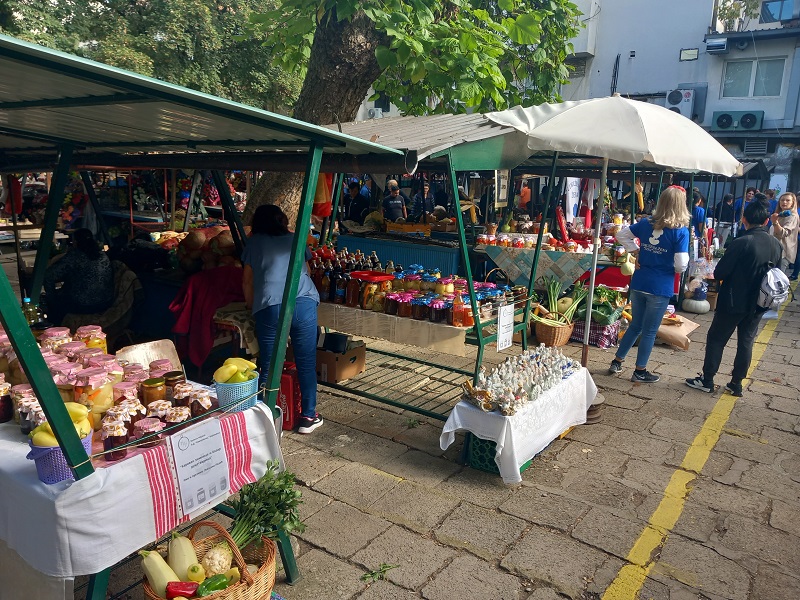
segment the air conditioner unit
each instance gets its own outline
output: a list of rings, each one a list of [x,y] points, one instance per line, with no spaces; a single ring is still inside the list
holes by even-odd
[[[762,129],[764,111],[759,111],[715,111],[712,116],[711,131],[725,132],[726,131],[746,131],[758,131]]]
[[[368,118],[372,119],[381,118],[383,117],[383,109],[381,108],[371,108],[367,110]]]
[[[665,106],[670,110],[681,114],[689,119],[693,118],[695,90],[691,89],[675,89],[667,92],[666,97],[666,102]]]
[[[728,49],[727,38],[711,38],[706,40],[706,50],[708,54],[723,54],[728,53]]]

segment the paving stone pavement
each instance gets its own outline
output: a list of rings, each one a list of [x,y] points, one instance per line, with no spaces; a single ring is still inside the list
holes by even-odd
[[[300,537],[299,563],[304,579],[288,587],[279,573],[276,590],[290,600],[329,598],[376,599],[424,598],[439,600],[468,598],[528,600],[599,599],[619,572],[720,395],[699,393],[684,386],[682,380],[701,370],[706,332],[713,315],[686,315],[700,324],[688,352],[657,345],[649,365],[663,380],[652,386],[631,383],[626,375],[610,376],[605,373],[613,352],[591,349],[589,368],[606,401],[601,424],[578,426],[535,458],[518,486],[505,486],[499,477],[461,465],[457,451],[442,452],[437,445],[441,422],[373,402],[324,393],[320,395],[320,411],[327,423],[310,436],[284,433],[283,446],[287,466],[296,472],[307,501],[302,511],[308,527]],[[800,599],[800,381],[799,377],[800,300],[786,307],[745,392],[737,401],[708,460],[692,482],[674,526],[656,551],[637,598],[652,600],[726,599],[737,600]],[[371,584],[359,578],[383,564],[398,565]],[[732,368],[734,341],[724,353],[721,374]],[[486,362],[502,361],[506,353],[487,352]],[[577,358],[581,347],[570,344],[564,351]]]

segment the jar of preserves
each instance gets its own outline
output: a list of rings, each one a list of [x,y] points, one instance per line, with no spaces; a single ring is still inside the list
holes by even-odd
[[[165,419],[166,428],[172,433],[182,430],[189,424],[188,421],[191,415],[191,411],[189,407],[181,406],[167,409],[167,413]]]
[[[358,307],[361,301],[361,284],[360,280],[351,277],[346,283],[345,298],[345,305],[352,308]]]
[[[424,320],[428,319],[430,315],[430,311],[428,303],[425,299],[420,298],[412,299],[412,318],[416,320]]]
[[[511,241],[511,246],[514,248],[524,248],[525,246],[525,242],[523,237],[518,236],[514,236]]]
[[[437,285],[438,279],[435,275],[423,275],[420,287],[420,291],[427,292],[431,292],[435,291]]]
[[[193,387],[191,383],[181,382],[175,383],[171,391],[168,389],[168,398],[170,395],[174,406],[190,406],[192,397]]]
[[[51,354],[51,355],[44,357],[45,364],[47,365],[48,369],[52,370],[55,366],[67,363],[70,363],[69,359],[65,355],[55,354]],[[78,365],[79,369],[82,365]]]
[[[398,298],[397,303],[397,316],[400,317],[409,318],[412,316],[411,299],[410,295],[403,294]]]
[[[123,381],[127,380],[129,375],[136,374],[141,374],[145,373],[144,367],[139,363],[129,363],[123,367]]]
[[[107,410],[103,420],[104,422],[115,421],[121,421],[125,424],[127,431],[127,436],[130,437],[133,432],[133,426],[131,422],[131,416],[129,411],[125,407],[117,406],[113,406]]]
[[[405,291],[421,291],[421,283],[422,277],[419,275],[407,275],[404,279],[404,287]]]
[[[160,369],[151,370],[153,369],[151,369],[149,373],[149,377],[147,378],[158,378],[163,379],[164,377],[169,371]]]
[[[172,404],[165,400],[156,400],[146,405],[147,413],[147,418],[156,418],[161,420],[161,422],[165,422],[167,411],[172,408]]]
[[[104,354],[89,357],[88,361],[89,367],[95,367],[104,369],[107,372],[112,383],[120,383],[123,379],[123,367],[118,362],[114,355]]]
[[[38,406],[38,401],[34,398],[25,398],[18,403],[19,424],[22,435],[29,435],[33,428],[31,414],[33,412],[34,408]]]
[[[149,370],[162,370],[169,371],[174,370],[174,368],[170,360],[171,359],[158,359],[150,362],[149,365]]]
[[[467,280],[459,278],[453,280],[454,289],[453,293],[459,294],[463,294],[467,292]]]
[[[446,315],[445,302],[441,300],[434,300],[430,302],[430,321],[436,323],[441,323],[446,321]]]
[[[496,235],[492,234],[488,234],[486,244],[490,246],[496,246],[497,244],[497,239]]]
[[[335,282],[333,302],[336,304],[346,304],[346,297],[347,287],[351,279],[348,273],[342,273]]]
[[[486,234],[479,234],[476,239],[476,244],[479,245],[486,245],[488,242],[488,237],[490,237]]]
[[[112,393],[114,404],[119,404],[125,400],[139,400],[139,385],[133,382],[124,382],[126,381],[112,385]]]
[[[11,385],[3,380],[0,384],[0,423],[8,422],[12,420],[14,415],[13,404],[11,397]]]
[[[76,328],[74,338],[83,341],[88,348],[97,348],[101,349],[103,353],[108,353],[106,335],[103,331],[101,325],[87,325]]]
[[[135,434],[135,426],[137,422],[146,417],[147,409],[138,399],[124,399],[115,407],[125,411],[130,419],[130,428],[129,435],[132,436]]]
[[[397,293],[387,293],[385,298],[384,309],[385,307],[384,313],[390,315],[397,315],[398,310],[399,294]]]
[[[56,352],[63,355],[67,358],[71,360],[75,360],[76,354],[82,350],[86,350],[86,344],[82,341],[70,341],[62,344],[55,349]]]
[[[147,417],[139,420],[134,426],[134,435],[137,440],[143,439],[147,440],[136,444],[141,448],[149,448],[157,445],[162,441],[162,436],[160,432],[164,429],[165,425],[160,419]]]
[[[128,452],[127,448],[119,448],[128,442],[128,430],[125,423],[121,421],[104,420],[101,425],[101,435],[103,442],[105,461],[111,462],[125,458]]]
[[[377,292],[373,295],[372,304],[372,311],[381,313],[385,312],[385,308],[386,292]]]
[[[65,343],[72,341],[69,328],[65,327],[51,327],[43,331],[39,338],[39,342],[43,347],[53,349],[53,350]]]
[[[88,368],[76,373],[76,380],[74,386],[74,401],[88,407],[95,431],[99,430],[103,416],[107,410],[113,405],[113,399],[112,384],[106,371],[102,368]]]
[[[174,370],[176,371],[170,371],[164,374],[164,379],[166,388],[165,393],[165,399],[169,401],[173,401],[173,391],[176,385],[182,383],[186,383],[185,374],[181,371]]]
[[[125,376],[123,382],[128,382],[136,384],[140,396],[141,398],[141,386],[143,382],[150,378],[150,375],[144,371],[140,373],[132,373]]]
[[[145,406],[149,406],[152,402],[161,401],[166,401],[166,389],[165,382],[163,377],[152,377],[141,382],[141,394],[142,402]]]
[[[194,389],[191,394],[191,401],[190,405],[191,415],[192,418],[198,418],[208,413],[212,406],[212,402],[209,390],[205,389]]]
[[[374,302],[376,294],[379,292],[379,287],[378,283],[366,282],[362,285],[361,294],[360,307],[366,310],[374,310]]]
[[[90,348],[86,347],[76,353],[73,360],[83,365],[84,367],[89,366],[89,360],[93,357],[105,354],[100,348]]]
[[[36,399],[36,397],[32,387],[30,384],[16,384],[11,389],[12,405],[14,422],[19,423],[20,421],[19,408],[21,403]]]

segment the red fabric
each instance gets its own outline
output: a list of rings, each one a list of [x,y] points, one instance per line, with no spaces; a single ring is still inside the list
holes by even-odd
[[[14,211],[17,215],[21,213],[23,204],[22,199],[22,189],[20,181],[14,176],[10,175],[4,179],[4,183],[9,186],[8,195],[5,201],[4,212],[10,216],[12,213],[12,206],[14,207]]]
[[[168,308],[175,315],[176,322],[172,329],[175,334],[188,336],[188,357],[193,364],[199,367],[205,362],[213,346],[214,335],[213,316],[218,309],[231,303],[244,301],[242,285],[243,277],[243,269],[239,267],[225,266],[200,272],[188,278]]]
[[[157,539],[173,529],[178,525],[177,514],[177,491],[173,479],[167,456],[166,444],[161,444],[143,453],[143,457],[152,495],[154,523]]]
[[[243,412],[236,412],[220,417],[220,423],[224,449],[228,462],[230,489],[231,493],[235,493],[245,485],[254,482],[256,478],[251,470],[252,452],[247,431],[245,417]]]
[[[630,285],[631,277],[622,275],[619,267],[615,266],[609,266],[607,267],[598,267],[597,273],[595,281],[595,285],[604,285],[613,288],[623,288]],[[588,282],[591,273],[587,270],[578,280]]]
[[[319,217],[329,217],[332,213],[332,173],[319,174],[312,211],[313,215]]]

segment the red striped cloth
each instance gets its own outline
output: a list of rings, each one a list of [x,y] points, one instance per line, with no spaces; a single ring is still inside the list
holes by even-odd
[[[153,503],[153,512],[156,537],[159,538],[176,527],[178,523],[178,509],[177,500],[178,496],[172,472],[169,463],[166,444],[162,444],[149,449],[142,454],[150,486]]]
[[[150,486],[153,503],[153,513],[156,537],[159,538],[180,524],[189,520],[188,514],[179,517],[178,490],[168,456],[167,444],[161,444],[142,453]],[[228,461],[230,493],[234,493],[247,484],[256,480],[251,468],[252,452],[248,437],[244,412],[230,413],[220,418],[223,446]]]
[[[230,480],[230,492],[234,493],[246,484],[254,482],[256,479],[251,469],[252,451],[248,437],[244,412],[228,413],[220,419],[224,450],[227,456]]]

